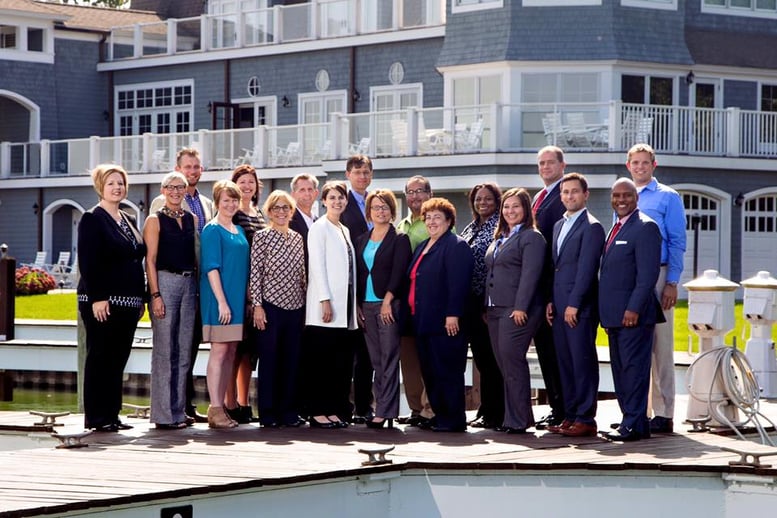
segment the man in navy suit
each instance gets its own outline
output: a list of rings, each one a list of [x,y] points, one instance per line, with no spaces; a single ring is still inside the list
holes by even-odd
[[[295,201],[296,207],[288,226],[293,230],[301,234],[303,240],[306,268],[308,263],[308,257],[307,236],[309,228],[318,216],[312,212],[313,205],[317,198],[319,193],[318,189],[319,183],[318,179],[314,175],[303,173],[295,176],[292,180],[290,185],[291,189],[291,195]]]
[[[546,146],[538,151],[537,156],[538,171],[544,186],[535,196],[531,205],[537,227],[545,239],[546,243],[545,265],[539,290],[544,294],[545,302],[551,300],[552,284],[552,256],[553,230],[555,223],[561,219],[565,211],[565,207],[561,201],[559,184],[563,176],[566,165],[563,150],[555,146]],[[543,378],[546,393],[551,412],[536,422],[535,428],[540,430],[550,426],[557,426],[562,423],[564,416],[564,407],[562,395],[562,384],[557,361],[552,328],[544,318],[534,337],[534,342]]]
[[[561,199],[567,211],[554,227],[552,246],[552,258],[554,266],[553,298],[547,307],[547,321],[553,327],[554,343],[561,377],[564,407],[564,421],[559,425],[548,426],[549,431],[575,437],[597,435],[596,416],[599,375],[595,340],[598,321],[598,270],[605,237],[603,228],[599,221],[587,211],[586,204],[589,197],[587,178],[577,172],[564,175],[560,183]]]
[[[633,441],[650,437],[650,428],[647,413],[651,358],[655,325],[664,321],[660,303],[655,293],[655,285],[659,275],[661,251],[661,234],[657,224],[637,209],[638,195],[636,186],[631,179],[619,178],[611,189],[611,203],[618,219],[608,235],[601,261],[599,285],[599,310],[601,323],[608,335],[612,373],[616,395],[623,417],[617,430],[606,435],[612,441]]]
[[[347,160],[345,176],[350,185],[347,206],[341,216],[341,221],[349,230],[351,241],[355,242],[359,236],[367,232],[370,227],[366,219],[365,206],[367,191],[373,176],[373,165],[371,159],[365,155],[353,155]],[[372,406],[373,399],[372,392],[372,386],[373,370],[363,334],[361,330],[356,331],[353,383],[354,401],[354,411],[353,422],[361,424],[372,419],[373,415]]]

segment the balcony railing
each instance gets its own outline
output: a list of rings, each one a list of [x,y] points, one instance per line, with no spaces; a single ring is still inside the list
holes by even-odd
[[[210,15],[112,28],[108,41],[107,61],[114,61],[201,51],[217,50],[286,43],[443,25],[445,21],[445,0],[313,0],[306,3],[225,14]]]
[[[747,111],[736,108],[714,109],[611,103],[559,104],[484,105],[449,108],[411,108],[406,110],[333,115],[327,123],[221,130],[200,130],[196,132],[115,137],[96,137],[28,143],[0,143],[0,178],[12,178],[84,174],[99,163],[108,162],[122,164],[130,173],[167,171],[172,169],[176,150],[186,146],[199,148],[206,168],[229,170],[242,163],[249,163],[260,169],[319,165],[326,160],[342,159],[356,153],[364,153],[375,158],[510,152],[532,152],[547,144],[556,144],[570,152],[624,152],[636,142],[648,142],[660,153],[726,157],[777,158],[777,113]]]

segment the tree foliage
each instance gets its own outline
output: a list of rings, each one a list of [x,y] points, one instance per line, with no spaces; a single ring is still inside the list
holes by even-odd
[[[61,0],[61,2],[66,4],[71,3],[77,5],[88,5],[102,7],[108,7],[115,8],[128,7],[130,0]]]

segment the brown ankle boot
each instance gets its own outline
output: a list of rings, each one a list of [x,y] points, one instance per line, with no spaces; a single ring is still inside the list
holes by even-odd
[[[208,424],[210,428],[231,428],[237,426],[227,415],[223,407],[215,407],[209,406],[208,411]]]

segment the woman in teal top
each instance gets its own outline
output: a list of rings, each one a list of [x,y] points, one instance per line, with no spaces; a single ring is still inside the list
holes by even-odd
[[[207,383],[210,400],[208,415],[209,426],[213,428],[230,428],[238,425],[226,413],[223,408],[227,384],[234,379],[232,375],[237,343],[242,340],[249,265],[248,259],[249,247],[243,228],[233,223],[232,218],[238,209],[241,195],[237,185],[230,181],[225,180],[215,183],[213,190],[214,205],[218,215],[206,225],[201,235],[200,287],[201,299],[200,303],[203,325],[203,342],[210,342],[211,346],[207,370]]]
[[[376,190],[368,195],[365,202],[367,219],[373,223],[373,229],[357,238],[356,246],[357,268],[357,298],[359,302],[359,314],[364,326],[366,343],[375,374],[373,388],[376,404],[375,417],[366,423],[370,428],[381,428],[385,423],[391,428],[393,418],[397,417],[399,409],[399,359],[400,341],[399,304],[406,293],[407,281],[406,272],[411,256],[410,242],[407,235],[397,233],[392,223],[396,216],[396,199],[390,190]]]

